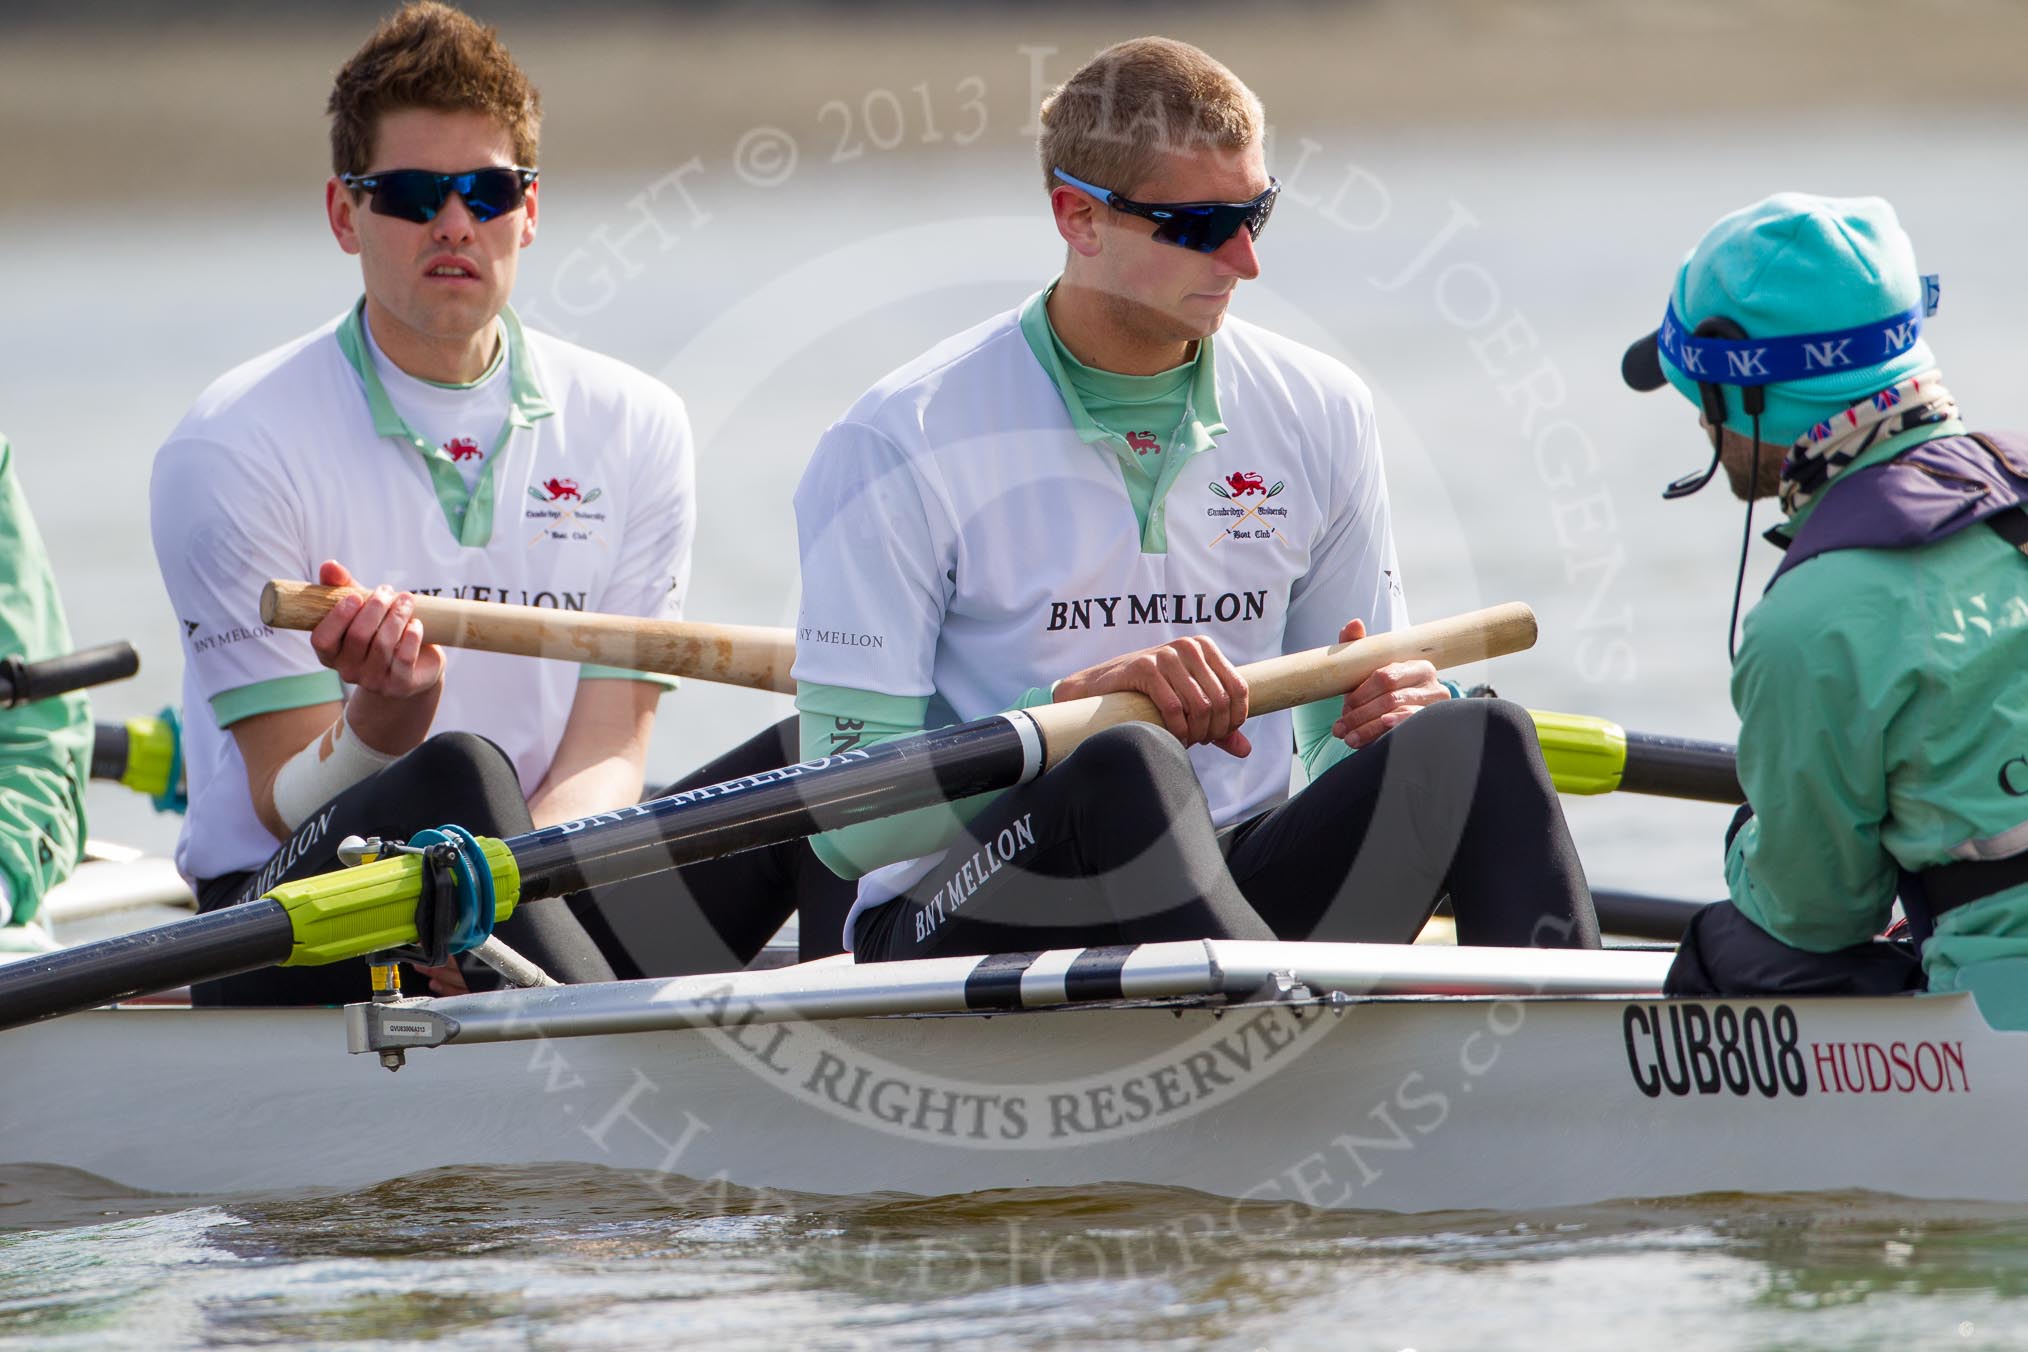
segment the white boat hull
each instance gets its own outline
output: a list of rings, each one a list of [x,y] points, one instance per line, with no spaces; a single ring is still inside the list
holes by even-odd
[[[2028,1036],[1991,1031],[1968,997],[1679,1002],[1645,995],[1574,998],[1392,997],[1203,1008],[1104,1007],[1002,1014],[856,1018],[448,1046],[410,1052],[408,1068],[391,1075],[371,1056],[347,1055],[341,1012],[126,1009],[94,1012],[0,1035],[0,1162],[69,1165],[136,1188],[210,1194],[303,1187],[357,1188],[437,1166],[572,1161],[643,1171],[675,1201],[694,1200],[710,1180],[791,1192],[948,1194],[985,1189],[1135,1183],[1181,1186],[1224,1197],[1399,1211],[1538,1208],[1644,1195],[1870,1189],[1925,1198],[2028,1201],[2028,1176],[2002,1167],[2028,1106]]]

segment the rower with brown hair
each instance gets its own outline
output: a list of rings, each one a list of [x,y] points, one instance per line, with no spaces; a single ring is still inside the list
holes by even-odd
[[[154,544],[186,637],[185,720],[191,804],[177,858],[207,911],[259,895],[279,881],[330,869],[345,834],[397,838],[448,822],[502,836],[637,802],[658,700],[673,681],[615,667],[443,651],[422,641],[414,592],[673,619],[683,612],[695,518],[692,439],[683,403],[662,383],[622,363],[522,327],[509,303],[521,252],[538,237],[540,97],[494,32],[444,4],[416,3],[385,21],[339,71],[330,96],[332,171],[323,195],[328,225],[340,249],[360,260],[361,301],[307,335],[227,374],[206,391],[158,453],[152,489]],[[658,879],[519,910],[501,933],[563,981],[729,968],[747,961],[797,904],[842,911],[842,889],[799,842]],[[198,988],[199,1002],[316,1004],[365,998],[365,969],[350,964],[326,969],[274,969]],[[261,625],[256,604],[265,579],[308,576],[347,585],[355,574],[379,585],[363,600],[343,600],[309,637]],[[704,784],[784,763],[786,729],[770,729],[692,778]],[[433,969],[432,990],[459,990],[464,973]]]

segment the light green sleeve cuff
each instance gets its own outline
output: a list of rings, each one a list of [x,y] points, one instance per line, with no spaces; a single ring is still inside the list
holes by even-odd
[[[337,674],[328,669],[260,682],[218,693],[208,700],[217,723],[222,730],[246,718],[265,713],[343,701],[343,685]]]
[[[1298,758],[1303,768],[1304,784],[1314,783],[1329,768],[1353,753],[1347,744],[1332,735],[1332,729],[1343,708],[1343,697],[1334,696],[1296,707],[1292,712],[1295,744]]]
[[[623,679],[658,685],[667,690],[677,689],[680,683],[677,677],[662,673],[646,672],[625,668],[586,664],[580,666],[580,680]]]
[[[1030,688],[1016,702],[1010,709],[1021,710],[1043,706],[1053,702],[1053,685],[1050,689]]]
[[[923,731],[929,697],[905,697],[799,681],[796,702],[799,711],[800,753],[808,760],[880,744]],[[859,823],[809,838],[814,853],[839,877],[853,880],[883,865],[932,853],[946,846],[997,794],[992,793]],[[1030,690],[1016,707],[1048,702],[1047,692]]]

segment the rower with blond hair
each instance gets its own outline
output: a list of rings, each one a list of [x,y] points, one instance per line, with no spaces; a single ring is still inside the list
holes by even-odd
[[[884,377],[823,435],[796,495],[803,591],[796,670],[805,754],[826,753],[1013,708],[1116,691],[1140,691],[1160,708],[1167,727],[1121,726],[1094,737],[1043,778],[1011,792],[834,831],[817,842],[823,859],[860,886],[845,938],[861,961],[1210,936],[1409,941],[1447,893],[1466,943],[1596,946],[1589,894],[1526,713],[1500,700],[1455,700],[1426,661],[1389,663],[1346,697],[1252,718],[1240,664],[1408,623],[1371,397],[1342,363],[1226,314],[1238,286],[1261,272],[1258,244],[1280,192],[1264,165],[1262,103],[1229,69],[1187,43],[1147,37],[1102,51],[1051,95],[1041,110],[1040,181],[1066,259],[1061,275],[1027,299]],[[1293,747],[1308,786],[1289,798]]]

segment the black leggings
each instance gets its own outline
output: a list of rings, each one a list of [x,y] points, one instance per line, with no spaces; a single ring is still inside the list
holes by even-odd
[[[1292,800],[1217,836],[1188,755],[1166,731],[1131,724],[1094,736],[1051,772],[991,804],[909,894],[863,914],[857,924],[855,954],[866,961],[1205,938],[1409,942],[1448,893],[1462,944],[1594,948],[1599,941],[1590,895],[1527,713],[1505,700],[1468,700],[1432,705],[1334,766]]]
[[[799,840],[609,885],[569,897],[522,901],[496,933],[562,983],[738,969],[749,962],[789,915],[802,908],[801,935],[805,959],[838,951],[842,921],[853,892]],[[454,822],[482,835],[502,837],[528,832],[533,826],[512,763],[492,742],[467,732],[435,736],[389,767],[343,792],[309,818],[263,868],[198,883],[199,910],[209,911],[262,895],[277,884],[335,870],[337,844],[348,835],[404,839],[418,830]],[[273,967],[192,987],[197,1005],[270,1006],[356,1003],[370,997],[365,963],[352,960],[316,967]],[[795,761],[796,721],[793,717],[758,735],[665,791],[721,782]],[[468,959],[464,971],[476,990],[494,985],[491,972]],[[403,986],[412,995],[425,989],[411,969]]]

